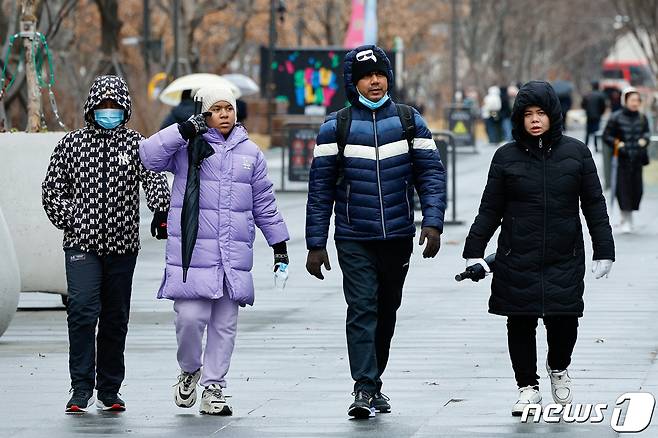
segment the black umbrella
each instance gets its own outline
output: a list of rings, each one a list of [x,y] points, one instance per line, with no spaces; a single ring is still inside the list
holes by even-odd
[[[198,135],[189,140],[188,145],[188,168],[186,185],[181,216],[181,241],[183,277],[183,282],[186,282],[187,276],[187,272],[189,268],[198,233],[200,177],[199,172],[203,160],[211,156],[215,152],[212,148],[204,139],[202,135]],[[201,100],[195,100],[195,114],[199,114],[201,107]]]
[[[569,81],[565,80],[554,80],[551,84],[556,94],[560,97],[567,97],[571,95],[573,91],[574,87],[573,83]]]

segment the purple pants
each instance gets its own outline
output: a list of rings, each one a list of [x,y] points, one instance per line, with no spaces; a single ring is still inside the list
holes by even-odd
[[[202,375],[199,383],[205,387],[212,384],[219,384],[222,388],[226,387],[225,377],[228,371],[235,342],[239,305],[225,294],[220,299],[196,299],[192,300],[178,299],[174,301],[174,309],[176,313],[175,323],[178,347],[177,358],[180,368],[186,372],[193,372],[202,367]],[[205,351],[202,346],[202,339],[207,327],[207,335]]]

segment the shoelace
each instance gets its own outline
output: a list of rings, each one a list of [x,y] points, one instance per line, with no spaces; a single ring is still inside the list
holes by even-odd
[[[213,396],[217,398],[221,399],[223,398],[223,394],[221,388],[213,388],[209,387],[205,389]]]
[[[351,395],[356,397],[361,398],[368,400],[372,399],[371,398],[370,394],[365,391],[356,391],[351,393]]]
[[[376,394],[375,394],[374,398],[381,398],[385,400],[386,401],[390,401],[390,398],[386,395],[380,392]]]
[[[570,377],[569,377],[567,372],[561,371],[557,373],[555,372],[551,372],[552,376],[561,382],[568,382],[570,381]]]
[[[178,376],[178,382],[171,387],[174,387],[178,385],[178,384],[183,383],[184,390],[188,390],[190,386],[193,379],[195,373],[191,373],[183,372]]]

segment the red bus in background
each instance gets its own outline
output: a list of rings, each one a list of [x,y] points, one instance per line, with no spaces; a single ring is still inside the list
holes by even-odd
[[[606,60],[603,64],[603,68],[601,86],[604,88],[615,88],[622,90],[626,87],[631,86],[639,88],[648,88],[652,90],[656,88],[656,81],[646,61],[640,60],[618,61]]]
[[[600,82],[601,89],[606,93],[610,100],[613,111],[620,104],[621,92],[626,88],[630,86],[636,87],[645,100],[651,106],[655,98],[656,88],[656,78],[652,73],[648,63],[644,60],[617,60],[607,59],[603,62],[602,69],[602,78]]]

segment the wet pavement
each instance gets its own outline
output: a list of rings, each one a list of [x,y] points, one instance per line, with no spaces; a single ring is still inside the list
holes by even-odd
[[[634,235],[616,235],[617,259],[609,279],[594,280],[588,269],[586,280],[586,308],[570,370],[574,381],[575,403],[611,403],[601,424],[523,424],[509,413],[517,394],[507,352],[505,319],[487,313],[489,279],[480,283],[456,283],[452,277],[464,267],[461,252],[465,236],[477,209],[493,147],[482,146],[479,154],[460,154],[458,165],[459,218],[466,223],[445,228],[442,250],[435,260],[422,259],[418,246],[414,252],[383,390],[391,399],[393,412],[365,421],[348,420],[346,414],[352,388],[345,342],[345,307],[335,249],[329,247],[333,269],[322,282],[305,273],[304,219],[305,199],[304,193],[278,193],[279,204],[290,227],[291,275],[285,292],[274,290],[270,268],[273,255],[258,232],[254,271],[257,293],[255,307],[240,310],[238,339],[228,380],[234,417],[200,416],[197,407],[185,410],[173,405],[173,385],[178,374],[172,303],[153,298],[160,283],[164,257],[164,243],[152,239],[148,231],[149,215],[145,215],[142,226],[143,246],[136,271],[126,357],[127,376],[121,393],[127,403],[127,411],[118,415],[95,411],[78,417],[63,414],[68,395],[66,316],[56,295],[22,294],[19,312],[0,342],[0,437],[150,436],[159,437],[497,437],[536,436],[549,437],[617,437],[610,425],[611,411],[616,398],[625,392],[646,391],[658,395],[658,321],[658,222],[658,186],[647,187]],[[545,405],[551,400],[550,385],[542,369],[546,351],[545,332],[540,326],[538,338],[541,387]],[[269,152],[272,179],[278,180],[277,152]],[[658,437],[658,427],[653,426],[637,436]]]

